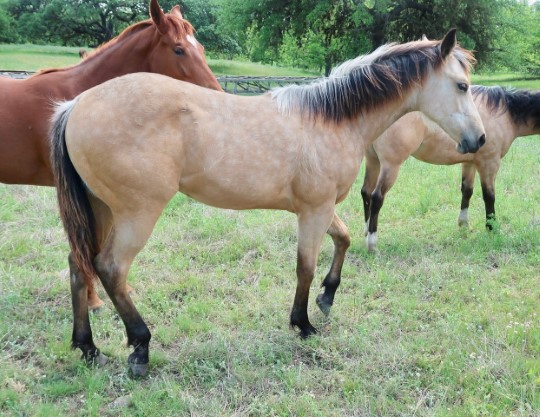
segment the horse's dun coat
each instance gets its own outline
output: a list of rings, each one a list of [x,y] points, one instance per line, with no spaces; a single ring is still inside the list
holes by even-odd
[[[59,205],[72,250],[71,276],[74,311],[73,345],[80,348],[88,361],[101,361],[102,356],[93,343],[84,293],[87,284],[80,274],[96,271],[125,323],[129,342],[135,348],[128,361],[134,374],[145,374],[147,370],[150,333],[126,292],[126,276],[133,259],[145,244],[162,210],[175,193],[180,191],[199,201],[218,207],[236,209],[262,208],[288,210],[298,216],[297,288],[290,319],[304,337],[317,332],[308,319],[308,297],[322,239],[328,231],[337,246],[330,271],[323,283],[325,290],[317,299],[322,310],[328,313],[340,280],[341,269],[349,240],[347,228],[334,213],[335,205],[344,199],[356,177],[367,146],[399,117],[410,111],[421,110],[450,132],[462,151],[476,151],[484,143],[484,130],[468,87],[470,54],[455,45],[455,31],[451,31],[442,42],[428,41],[386,46],[372,54],[347,63],[327,79],[305,87],[290,86],[259,97],[241,97],[218,93],[157,75],[135,74],[116,79],[84,93],[69,103],[60,106],[54,117],[52,136],[52,159],[58,182]]]

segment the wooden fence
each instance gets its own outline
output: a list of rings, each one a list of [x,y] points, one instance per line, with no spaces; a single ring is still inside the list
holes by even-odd
[[[266,77],[258,76],[221,76],[217,78],[225,91],[230,93],[242,95],[254,95],[261,94],[275,87],[291,84],[303,84],[311,82],[318,78],[312,77],[274,77],[270,76]],[[18,79],[22,79],[34,74],[30,71],[14,71],[0,70],[0,75]]]

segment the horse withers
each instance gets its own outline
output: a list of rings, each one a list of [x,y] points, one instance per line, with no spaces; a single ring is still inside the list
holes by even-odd
[[[128,344],[135,348],[127,360],[134,375],[145,375],[148,369],[150,332],[127,292],[126,277],[134,258],[144,246],[166,204],[179,191],[199,201],[216,207],[234,209],[278,209],[296,213],[298,224],[297,286],[290,318],[291,326],[298,328],[303,338],[317,332],[308,319],[308,295],[324,233],[330,234],[336,247],[330,271],[323,282],[324,292],[316,299],[320,309],[328,313],[341,279],[341,268],[350,239],[346,226],[335,213],[335,205],[345,199],[357,175],[367,146],[403,114],[416,110],[424,112],[443,127],[463,149],[476,150],[485,141],[484,130],[469,89],[469,69],[473,55],[456,45],[455,30],[448,33],[442,41],[420,41],[399,45],[384,45],[371,54],[354,59],[341,65],[326,79],[307,85],[282,87],[262,96],[244,97],[222,94],[155,74],[132,74],[112,80],[57,106],[52,125],[52,163],[57,181],[59,208],[72,250],[70,258],[72,299],[74,315],[73,346],[80,348],[89,363],[102,363],[106,359],[93,342],[85,296],[90,275],[96,272],[126,326]]]

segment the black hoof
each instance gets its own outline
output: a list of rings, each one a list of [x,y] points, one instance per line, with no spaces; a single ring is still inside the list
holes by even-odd
[[[316,299],[316,301],[317,305],[324,315],[327,316],[329,315],[333,302],[334,301],[329,301],[327,296],[323,293],[324,294],[319,294]]]
[[[145,377],[148,373],[148,359],[147,350],[143,348],[142,352],[135,350],[128,358],[128,362],[131,373],[134,377]]]
[[[140,377],[146,377],[148,373],[148,364],[141,364],[129,363],[130,370],[132,375],[137,378]]]

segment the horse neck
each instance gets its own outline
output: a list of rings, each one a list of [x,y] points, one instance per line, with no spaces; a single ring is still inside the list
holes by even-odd
[[[383,105],[378,108],[361,115],[357,121],[358,125],[356,128],[360,133],[364,141],[366,147],[372,143],[387,129],[404,115],[412,111],[416,110],[416,106],[417,90],[411,90],[410,94],[405,94],[402,99],[394,100]]]
[[[150,52],[159,40],[156,33],[149,34],[149,31],[156,32],[153,27],[148,27],[130,35],[110,46],[104,48],[74,67],[70,68],[69,72],[77,79],[78,87],[83,91],[106,81],[129,73],[138,72],[150,72],[149,62],[151,61]]]
[[[536,126],[535,127],[533,122],[529,120],[526,121],[528,122],[513,122],[514,128],[515,133],[516,137],[535,135],[540,135],[540,125]]]

